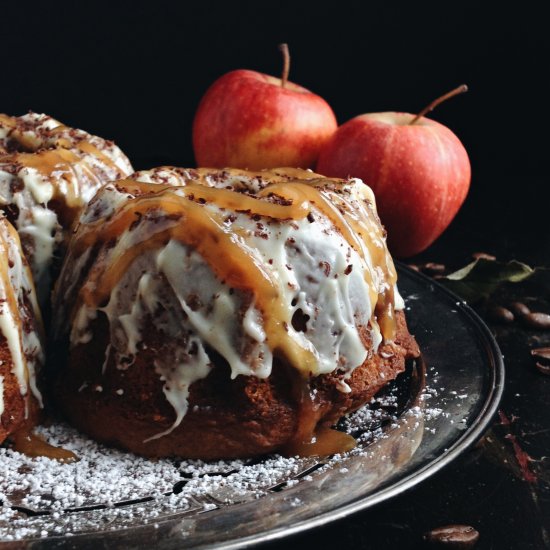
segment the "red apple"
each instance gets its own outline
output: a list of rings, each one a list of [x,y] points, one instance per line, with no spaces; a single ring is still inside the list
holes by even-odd
[[[409,257],[426,249],[448,226],[465,200],[470,185],[471,169],[467,152],[457,136],[445,126],[433,120],[406,113],[384,112],[360,115],[340,127],[320,155],[316,171],[327,176],[344,177],[352,176],[360,178],[374,190],[380,219],[387,229],[389,247],[393,254],[399,257]]]
[[[200,102],[193,124],[193,145],[197,166],[249,168],[253,170],[286,166],[304,168],[313,168],[320,150],[332,136],[337,127],[335,116],[327,102],[319,96],[300,86],[286,80],[289,53],[285,57],[285,68],[282,79],[249,70],[236,70],[226,74],[213,83]]]

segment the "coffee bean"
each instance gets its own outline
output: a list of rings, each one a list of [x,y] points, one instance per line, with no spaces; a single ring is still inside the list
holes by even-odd
[[[528,306],[527,307],[524,303],[517,301],[516,302],[512,302],[509,307],[509,308],[513,313],[519,317],[522,317],[531,313],[531,312]]]
[[[443,274],[446,270],[446,266],[443,264],[436,263],[432,262],[428,262],[422,266],[422,270],[430,274]]]
[[[545,313],[537,312],[532,312],[522,317],[523,322],[531,328],[539,330],[550,330],[550,315]]]
[[[504,307],[500,306],[490,306],[487,311],[488,316],[492,321],[505,324],[508,324],[513,322],[515,318],[513,313],[508,309]]]
[[[535,348],[531,350],[531,354],[536,360],[535,366],[542,374],[546,375],[550,375],[550,347],[543,347],[539,348]]]
[[[539,362],[536,362],[536,367],[539,371],[540,372],[545,375],[550,375],[550,365],[546,365]]]
[[[496,259],[496,257],[490,254],[489,254],[482,252],[476,252],[472,254],[472,257],[477,260],[478,259],[483,259],[493,261],[497,260]]]
[[[466,525],[449,525],[433,529],[425,534],[423,538],[427,542],[433,547],[453,549],[469,549],[474,547],[479,537],[479,533],[474,527]]]
[[[531,355],[536,358],[544,359],[550,361],[550,347],[543,347],[539,348],[535,348],[530,351]]]

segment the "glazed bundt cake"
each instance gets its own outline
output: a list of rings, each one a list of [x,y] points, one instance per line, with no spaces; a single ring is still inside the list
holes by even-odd
[[[88,202],[103,183],[127,176],[133,171],[127,158],[114,143],[77,129],[69,128],[45,114],[29,113],[18,118],[0,114],[0,208],[19,232],[23,248],[31,266],[40,302],[44,304],[49,294],[52,259],[63,255],[63,246],[82,207]]]
[[[54,349],[68,349],[68,357],[58,359],[55,392],[64,414],[76,426],[96,439],[144,455],[210,459],[254,456],[275,451],[304,454],[325,454],[349,448],[349,443],[327,429],[343,415],[367,403],[378,390],[404,369],[405,358],[418,355],[417,345],[406,329],[402,301],[396,289],[396,274],[376,211],[373,193],[359,180],[328,179],[308,171],[289,169],[260,172],[231,170],[160,168],[103,186],[80,218],[54,292]]]
[[[42,323],[30,270],[22,252],[18,234],[4,216],[0,214],[0,401],[0,444],[11,435],[25,427],[31,427],[42,404],[42,397],[36,383],[36,375],[44,360]]]

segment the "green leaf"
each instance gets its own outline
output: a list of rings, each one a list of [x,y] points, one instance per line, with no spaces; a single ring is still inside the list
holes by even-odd
[[[502,283],[518,283],[532,277],[536,271],[544,268],[533,268],[521,262],[514,260],[506,263],[481,258],[448,275],[441,280],[447,287],[469,303],[475,303],[484,298],[489,297]]]

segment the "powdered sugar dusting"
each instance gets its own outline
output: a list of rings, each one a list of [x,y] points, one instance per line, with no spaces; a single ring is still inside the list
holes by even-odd
[[[183,511],[188,516],[251,501],[306,483],[314,482],[317,476],[330,471],[331,475],[346,476],[356,457],[383,464],[386,460],[388,471],[395,466],[395,440],[402,441],[406,448],[413,447],[402,454],[408,460],[427,432],[435,433],[435,424],[447,414],[440,409],[428,407],[430,397],[434,395],[437,379],[435,375],[430,388],[425,388],[412,403],[404,404],[402,395],[395,389],[375,399],[368,405],[341,421],[339,428],[357,438],[358,446],[350,452],[320,459],[316,457],[304,458],[274,455],[260,459],[210,462],[164,459],[150,460],[103,446],[85,437],[69,426],[59,423],[40,428],[39,432],[51,443],[74,452],[80,459],[77,463],[65,464],[43,458],[30,458],[7,448],[0,448],[0,462],[4,474],[0,479],[0,540],[16,540],[121,529],[149,523],[154,524]],[[298,492],[289,496],[291,507],[302,506]],[[393,445],[388,447],[370,445],[384,440]]]

